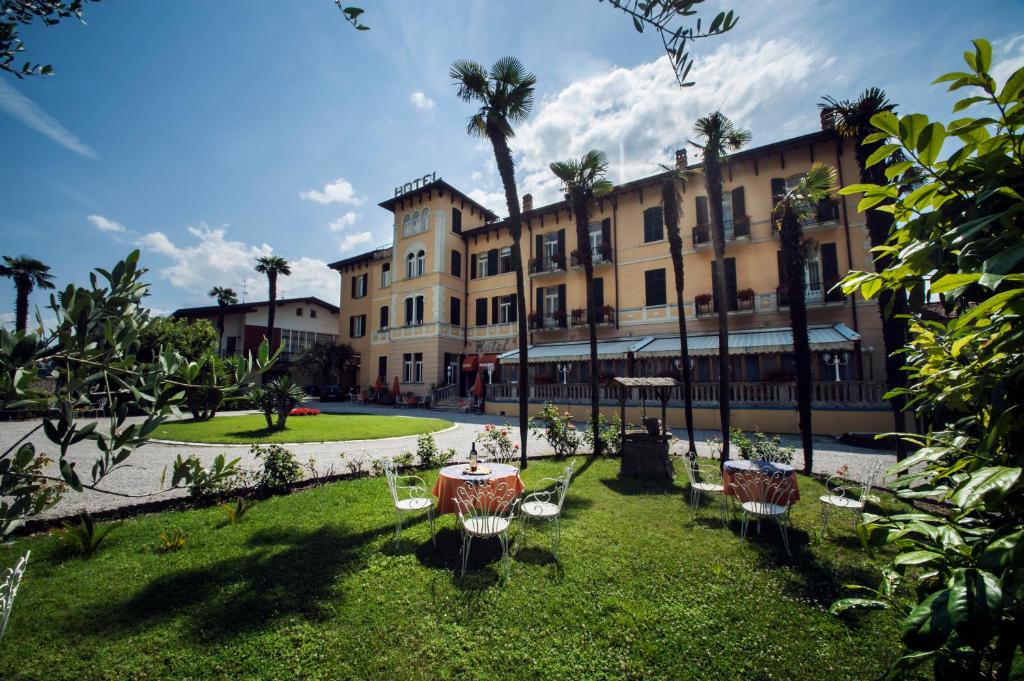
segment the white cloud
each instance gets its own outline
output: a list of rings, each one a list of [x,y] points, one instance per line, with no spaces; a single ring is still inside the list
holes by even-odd
[[[120,223],[116,221],[98,214],[89,214],[86,219],[102,232],[115,232],[122,233],[126,231],[126,228]]]
[[[30,128],[36,131],[69,150],[91,159],[99,159],[98,154],[58,121],[47,113],[5,81],[0,79],[0,109]]]
[[[340,244],[339,249],[342,253],[350,252],[359,246],[372,243],[372,233],[367,231],[346,235]]]
[[[177,245],[164,232],[156,231],[141,236],[136,243],[145,250],[170,260],[170,265],[152,268],[163,278],[178,288],[203,296],[212,285],[230,286],[241,292],[244,283],[248,300],[266,300],[266,278],[253,270],[255,258],[273,253],[272,247],[267,244],[253,245],[229,239],[225,228],[213,229],[203,223],[197,227],[188,227],[188,233],[192,238],[192,243]],[[307,257],[289,258],[292,275],[278,278],[279,296],[286,297],[316,296],[328,301],[336,301],[340,293],[340,281],[337,273],[329,269],[325,261]]]
[[[507,206],[504,190],[489,191],[477,188],[467,193],[467,196],[485,207],[501,215],[507,214]]]
[[[330,231],[335,232],[340,231],[354,224],[361,215],[353,211],[347,212],[337,219],[329,223],[328,227]]]
[[[1013,73],[1024,65],[1024,33],[1020,33],[993,44],[993,64],[990,73],[1000,88]]]
[[[411,94],[409,99],[415,108],[422,110],[432,110],[435,106],[435,102],[427,96],[421,91],[416,91]]]
[[[821,60],[811,49],[794,41],[785,39],[763,42],[758,40],[724,44],[712,53],[698,59],[689,77],[698,84],[680,90],[666,56],[631,68],[616,68],[603,74],[578,81],[542,101],[534,118],[518,130],[514,142],[522,193],[533,193],[536,206],[561,199],[559,183],[547,167],[551,161],[578,157],[593,147],[605,151],[610,159],[609,179],[617,183],[654,174],[659,163],[671,163],[676,148],[684,148],[692,136],[693,120],[719,107],[738,124],[750,123],[758,111],[770,105],[781,94],[808,78]],[[691,159],[696,151],[690,146]]]
[[[482,178],[482,173],[479,171],[474,171],[471,175],[471,179],[474,181],[480,181]]]
[[[359,205],[365,203],[365,198],[360,198],[355,195],[355,191],[352,185],[348,181],[343,178],[339,178],[334,181],[327,183],[321,191],[315,189],[301,192],[300,197],[305,200],[309,200],[322,204],[331,204],[335,203]]]

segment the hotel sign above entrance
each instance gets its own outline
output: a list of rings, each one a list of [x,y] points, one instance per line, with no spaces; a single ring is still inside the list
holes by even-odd
[[[435,171],[415,179],[402,185],[395,187],[394,194],[396,198],[410,191],[417,189],[437,180],[437,175]]]

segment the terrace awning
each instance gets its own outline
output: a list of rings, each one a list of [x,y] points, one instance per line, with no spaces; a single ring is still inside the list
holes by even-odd
[[[781,352],[790,352],[793,348],[793,338],[791,329],[766,329],[729,333],[729,354],[751,354]],[[842,323],[827,327],[815,327],[808,330],[811,349],[819,351],[830,350],[852,350],[854,342],[860,340],[860,335]],[[635,353],[636,358],[678,357],[681,352],[679,336],[656,338]],[[718,335],[688,336],[688,351],[691,356],[718,355]]]
[[[588,361],[590,356],[590,347],[588,341],[532,345],[528,348],[528,362],[535,363],[569,361]],[[603,359],[625,359],[628,355],[652,341],[653,337],[634,338],[628,338],[598,341],[598,358]],[[503,364],[510,363],[518,363],[519,349],[501,354],[497,357]]]

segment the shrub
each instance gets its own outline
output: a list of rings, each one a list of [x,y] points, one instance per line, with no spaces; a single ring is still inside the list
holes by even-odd
[[[384,463],[383,459],[377,458],[372,460],[370,466],[372,476],[378,476],[383,475],[384,471]]]
[[[234,524],[241,520],[251,506],[243,497],[238,497],[234,504],[223,504],[222,508],[227,518],[228,524]]]
[[[573,456],[578,449],[582,439],[575,426],[568,411],[561,413],[553,403],[545,403],[541,413],[534,419],[530,420],[530,429],[540,431],[540,435],[554,450],[557,457]]]
[[[474,441],[479,443],[488,459],[499,462],[508,462],[519,455],[519,445],[513,443],[510,434],[510,428],[508,424],[499,427],[487,423],[483,432],[478,434]]]
[[[289,416],[315,416],[320,414],[321,412],[319,409],[306,407],[300,407],[292,409],[289,413]]]
[[[79,515],[79,523],[64,523],[63,529],[59,531],[59,536],[67,548],[73,552],[84,557],[91,557],[98,549],[100,545],[110,533],[119,526],[120,522],[111,523],[102,527],[96,525],[89,511],[82,511]]]
[[[237,466],[239,457],[227,462],[225,454],[219,454],[209,468],[204,468],[200,460],[194,455],[184,459],[179,454],[174,467],[174,475],[172,479],[172,486],[177,487],[184,481],[188,479],[189,491],[191,496],[196,498],[221,494],[227,492],[238,484],[241,472]]]
[[[795,454],[795,449],[781,446],[781,438],[778,434],[770,437],[756,430],[751,438],[738,428],[731,428],[730,433],[730,440],[740,451],[741,458],[750,460],[769,461],[791,465]]]
[[[258,459],[263,460],[263,467],[256,481],[257,487],[264,490],[280,489],[298,480],[302,473],[302,468],[290,450],[278,444],[253,445],[250,451]]]
[[[170,532],[162,531],[159,535],[160,541],[159,551],[166,552],[176,551],[184,548],[186,541],[186,535],[182,529],[178,528]]]
[[[438,451],[435,440],[431,434],[428,433],[420,435],[417,439],[417,451],[416,453],[420,467],[433,467],[438,456]]]
[[[346,461],[346,466],[350,474],[355,477],[362,477],[366,472],[365,462],[361,459],[352,458]],[[343,452],[341,457],[344,457]]]
[[[392,461],[393,464],[396,469],[402,469],[411,468],[414,464],[414,456],[412,452],[406,451],[394,457]]]
[[[621,454],[622,443],[621,430],[622,422],[617,414],[609,424],[604,415],[599,413],[598,431],[601,444],[601,450],[605,456],[617,456]],[[583,443],[593,452],[595,447],[593,428],[588,424],[581,437]]]

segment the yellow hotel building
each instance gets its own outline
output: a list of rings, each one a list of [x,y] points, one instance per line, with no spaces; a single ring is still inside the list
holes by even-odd
[[[594,205],[589,244],[577,244],[573,220],[565,201],[534,208],[531,195],[523,195],[523,256],[527,274],[531,412],[550,400],[585,417],[589,403],[585,278],[575,253],[580,247],[593,249],[601,377],[679,375],[678,314],[686,314],[693,375],[696,426],[717,429],[717,315],[711,294],[713,262],[706,195],[698,164],[687,165],[686,152],[678,151],[675,162],[692,172],[691,180],[680,182],[685,281],[683,311],[675,305],[674,276],[662,216],[659,174],[621,184]],[[339,322],[339,341],[350,343],[361,357],[352,381],[363,390],[380,380],[441,404],[467,396],[479,371],[487,385],[486,411],[500,417],[517,415],[517,314],[509,223],[444,181],[431,174],[401,188],[380,206],[394,213],[393,245],[330,264],[342,277]],[[794,433],[796,423],[787,291],[779,286],[779,241],[770,221],[772,198],[801,177],[815,160],[835,165],[841,185],[859,180],[852,145],[828,132],[817,132],[736,153],[724,170],[723,212],[726,217],[726,300],[729,307],[733,422],[742,428]],[[823,202],[804,225],[807,264],[805,276],[814,376],[815,432],[830,433],[891,430],[892,420],[884,394],[884,355],[878,304],[831,289],[847,271],[872,269],[864,215],[856,211],[857,197],[841,197]],[[670,409],[670,425],[682,426],[682,409]],[[616,402],[606,399],[607,416],[617,413]],[[638,418],[637,405],[631,405],[630,418]]]

